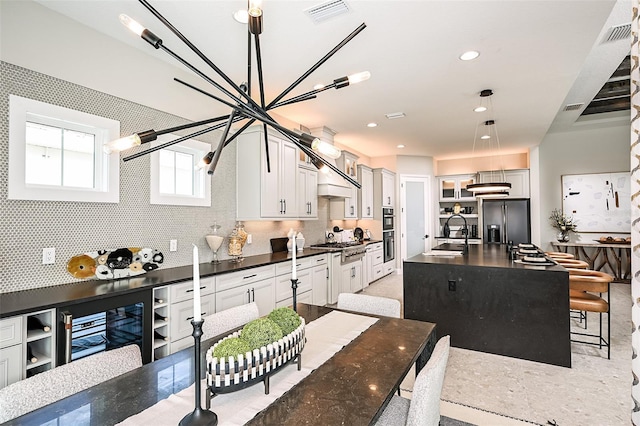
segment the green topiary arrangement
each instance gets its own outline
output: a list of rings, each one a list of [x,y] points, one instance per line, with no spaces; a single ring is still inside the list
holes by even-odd
[[[225,358],[230,356],[235,358],[239,354],[243,354],[252,350],[252,349],[247,341],[241,338],[237,337],[233,337],[224,340],[216,345],[213,351],[213,356],[220,358]]]
[[[265,346],[282,338],[283,334],[282,329],[275,322],[268,318],[260,318],[247,323],[244,327],[241,334],[241,338],[247,342],[252,350]]]
[[[290,308],[285,307],[275,309],[267,316],[281,328],[283,335],[288,335],[299,327],[301,323],[301,320],[298,314]]]

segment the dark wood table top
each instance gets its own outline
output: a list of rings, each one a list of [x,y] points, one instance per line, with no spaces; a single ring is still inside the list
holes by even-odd
[[[411,320],[381,317],[376,323],[254,418],[250,424],[336,424],[365,425],[377,418],[393,395],[394,391],[414,363],[423,352],[429,341],[435,337],[435,324]],[[192,385],[194,381],[193,351],[191,347],[149,364],[8,422],[7,425],[37,425],[52,422],[59,425],[70,419],[86,419],[86,424],[101,426],[113,425]],[[330,312],[330,308],[298,303],[298,313],[310,322]],[[202,342],[202,360],[206,351],[220,337],[216,337]]]

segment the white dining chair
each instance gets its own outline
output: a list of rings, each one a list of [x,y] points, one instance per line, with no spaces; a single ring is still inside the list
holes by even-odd
[[[395,425],[418,426],[437,426],[440,421],[440,399],[450,347],[450,336],[444,336],[438,341],[430,358],[416,378],[411,400],[394,395],[382,414],[376,423],[377,426],[391,426]]]
[[[127,346],[95,354],[43,372],[0,389],[0,423],[2,423],[67,397],[142,366],[142,359],[140,349],[137,345],[133,344]]]
[[[259,318],[259,312],[257,304],[253,302],[231,308],[203,317],[204,321],[202,328],[202,340],[210,339],[241,326],[255,319]]]
[[[389,317],[400,318],[401,314],[401,305],[398,300],[384,297],[360,294],[344,293],[338,294],[337,308],[340,309]]]

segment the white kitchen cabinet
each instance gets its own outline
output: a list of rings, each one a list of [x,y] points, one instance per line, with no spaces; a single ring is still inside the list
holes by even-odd
[[[327,263],[326,261],[327,257],[324,255],[325,262],[312,268],[312,299],[311,303],[315,305],[322,306],[327,305],[328,295],[328,288],[329,280]]]
[[[358,181],[361,185],[358,198],[358,204],[357,208],[361,219],[373,219],[374,215],[373,178],[373,172],[371,168],[363,165],[357,165],[358,177]]]
[[[193,300],[185,300],[183,301],[171,304],[170,309],[170,340],[172,343],[188,337],[191,338],[191,344],[193,344],[193,340],[191,337],[193,330],[191,322],[193,319]],[[201,295],[201,315],[204,316],[215,313],[216,297],[213,293],[208,295]],[[172,352],[175,352],[174,348],[172,346]]]
[[[529,169],[516,169],[514,170],[504,170],[504,176],[505,180],[512,185],[507,199],[520,198],[530,198],[530,174]],[[495,181],[497,175],[502,179],[501,172],[479,172],[479,182],[482,183]]]
[[[4,319],[0,321],[0,389],[19,380],[23,379],[23,327],[22,329],[23,319],[21,316],[17,316]]]
[[[275,278],[270,278],[253,282],[226,290],[217,292],[215,296],[215,305],[217,311],[222,311],[233,307],[252,302],[257,304],[260,316],[264,316],[270,313],[275,308]]]
[[[344,183],[349,187],[350,193],[349,197],[338,199],[334,199],[330,200],[330,219],[333,220],[358,219],[358,205],[359,189],[347,182]],[[342,155],[336,162],[338,167],[350,177],[357,181],[358,179],[358,170],[357,161],[358,157],[353,154],[346,151],[342,151]]]
[[[255,127],[242,133],[236,142],[237,156],[236,160],[237,220],[284,220],[298,217],[297,187],[298,169],[298,148],[291,142],[268,132],[268,142],[271,172],[267,171],[266,152],[262,127]]]
[[[363,289],[362,276],[362,271],[363,263],[361,259],[357,261],[353,262],[342,265],[341,270],[341,293],[355,293]]]
[[[327,303],[328,291],[328,283],[327,254],[321,254],[321,255],[299,258],[296,261],[298,284],[297,293],[297,301],[323,306]],[[293,302],[291,284],[291,261],[276,264],[276,306],[290,306]]]
[[[394,272],[395,270],[395,260],[391,260],[393,261],[384,262],[383,265],[383,272],[384,276],[388,275]]]
[[[363,274],[364,286],[365,287],[370,283],[384,276],[383,263],[383,246],[382,241],[378,243],[372,243],[367,245],[365,260],[365,265]]]
[[[378,220],[382,220],[382,207],[394,207],[395,203],[395,173],[383,168],[373,169],[374,190],[374,219]]]
[[[298,189],[297,199],[298,205],[297,210],[300,219],[318,219],[318,214],[317,210],[318,202],[318,174],[317,170],[309,169],[305,167],[300,167],[298,170],[298,179],[297,183]]]
[[[464,175],[458,175],[442,176],[438,177],[439,189],[439,198],[441,202],[462,201],[468,201],[475,202],[476,200],[474,194],[466,189],[467,185],[476,183],[477,179],[475,174],[466,174]]]

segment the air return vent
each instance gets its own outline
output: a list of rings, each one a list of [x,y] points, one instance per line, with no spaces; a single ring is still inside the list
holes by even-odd
[[[336,16],[350,11],[350,9],[346,2],[342,0],[333,0],[317,5],[305,10],[305,11],[314,23],[319,23],[328,19]]]
[[[563,111],[573,111],[581,109],[584,105],[584,103],[576,103],[572,104],[568,104],[564,107]]]
[[[625,24],[612,27],[608,33],[607,36],[603,42],[609,42],[621,40],[629,38],[631,35],[631,23],[627,23],[629,24]]]

